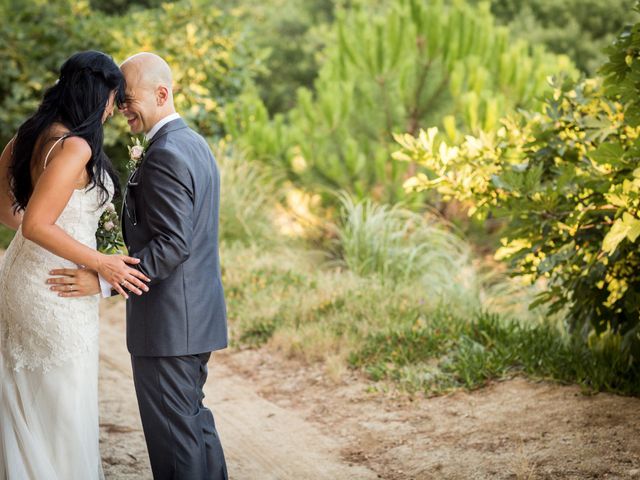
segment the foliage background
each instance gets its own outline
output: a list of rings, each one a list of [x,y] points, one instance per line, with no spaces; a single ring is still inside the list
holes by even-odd
[[[637,193],[639,52],[638,26],[622,29],[639,18],[632,1],[517,0],[340,0],[138,1],[0,0],[0,113],[0,140],[6,144],[22,121],[35,109],[45,88],[56,80],[58,67],[72,52],[92,48],[110,53],[118,63],[138,51],[153,51],[165,57],[174,69],[176,106],[187,122],[208,139],[224,173],[221,218],[223,265],[234,343],[256,348],[263,345],[305,362],[324,362],[330,375],[339,376],[345,367],[361,368],[375,381],[392,381],[406,389],[436,393],[463,386],[474,388],[493,378],[519,373],[626,393],[640,393],[637,343],[640,303],[636,248],[640,222]],[[129,138],[124,120],[116,116],[106,129],[106,149],[122,172]],[[1,231],[6,244],[13,233]]]

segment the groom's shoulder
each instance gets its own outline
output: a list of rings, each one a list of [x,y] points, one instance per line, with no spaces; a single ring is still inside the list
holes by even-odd
[[[187,126],[162,137],[152,144],[146,154],[151,162],[149,163],[162,162],[170,158],[173,161],[184,163],[188,166],[193,166],[195,159],[199,157],[208,158],[213,156],[210,145],[204,137],[194,130]]]
[[[209,151],[210,149],[209,145],[208,143],[204,136],[199,133],[190,127],[188,127],[184,130],[188,138],[195,143],[199,144],[201,146],[206,147]]]

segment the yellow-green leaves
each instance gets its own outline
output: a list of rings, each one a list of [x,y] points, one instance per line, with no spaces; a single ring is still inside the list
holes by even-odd
[[[571,325],[582,327],[587,324],[597,330],[608,321],[617,328],[629,328],[639,324],[640,249],[637,244],[640,233],[640,180],[638,128],[625,123],[625,106],[604,96],[599,81],[586,81],[575,86],[557,85],[545,104],[544,113],[525,113],[517,117],[502,120],[500,128],[475,135],[443,135],[433,127],[414,137],[405,135],[395,136],[401,149],[393,158],[415,161],[422,169],[403,184],[410,191],[436,189],[445,200],[453,198],[464,203],[472,214],[504,218],[502,247],[497,250],[496,259],[510,261],[513,273],[532,281],[539,279],[548,286],[536,302],[548,304],[552,311],[566,311]]]
[[[640,234],[640,220],[625,212],[622,217],[616,220],[603,240],[602,250],[610,254],[612,253],[625,238],[634,243]]]

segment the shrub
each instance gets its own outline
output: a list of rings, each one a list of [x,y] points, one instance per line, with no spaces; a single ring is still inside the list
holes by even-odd
[[[549,285],[536,302],[549,304],[552,312],[566,309],[569,325],[586,337],[593,328],[598,335],[610,330],[625,337],[621,346],[633,362],[640,358],[640,260],[636,241],[640,233],[640,170],[637,164],[640,153],[637,77],[640,26],[636,25],[622,33],[618,41],[609,51],[611,60],[602,70],[607,76],[609,95],[605,95],[601,80],[588,80],[576,85],[556,85],[541,114],[531,113],[506,121],[501,129],[467,139],[459,145],[450,146],[434,128],[417,137],[397,137],[404,149],[396,158],[410,158],[424,165],[426,170],[407,182],[408,189],[437,188],[443,195],[473,203],[476,215],[492,213],[507,218],[502,248],[497,254],[510,260],[517,275],[546,279]]]
[[[339,223],[336,229],[335,255],[339,258],[338,264],[363,277],[377,277],[392,290],[395,285],[413,285],[428,296],[432,302],[440,303],[464,315],[481,308],[506,314],[516,314],[523,320],[535,318],[546,313],[541,310],[530,311],[521,307],[533,298],[535,289],[510,279],[494,263],[486,265],[475,257],[471,247],[452,226],[434,214],[418,214],[400,206],[377,205],[370,200],[356,201],[344,193],[341,197],[342,206]]]

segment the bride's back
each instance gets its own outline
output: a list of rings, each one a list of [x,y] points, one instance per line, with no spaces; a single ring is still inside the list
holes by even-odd
[[[50,270],[60,268],[78,268],[75,264],[54,254],[25,238],[19,228],[5,254],[0,273],[0,312],[11,312],[4,319],[3,340],[5,349],[15,368],[49,368],[85,351],[97,338],[97,297],[63,298],[54,293],[45,282]],[[98,189],[87,186],[73,192],[66,206],[55,223],[76,240],[92,248],[96,248],[96,232],[100,216],[106,207],[101,200]],[[40,164],[44,169],[46,154],[34,162],[34,171]],[[111,196],[114,189],[108,176],[105,181]],[[54,142],[59,140],[43,141],[43,147],[50,149]]]

